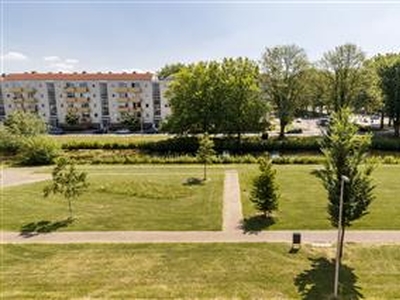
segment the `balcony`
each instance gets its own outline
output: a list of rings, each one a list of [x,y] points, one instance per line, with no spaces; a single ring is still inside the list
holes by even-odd
[[[86,103],[90,102],[90,99],[83,97],[79,97],[75,98],[76,100],[76,102],[81,103]]]
[[[117,87],[113,90],[117,93],[127,93],[129,89],[128,87]]]
[[[133,109],[129,107],[118,107],[118,111],[121,112],[129,112],[133,111]]]
[[[75,90],[76,93],[87,93],[89,91],[88,87],[76,87]]]
[[[37,99],[33,98],[26,98],[25,101],[25,103],[36,103],[39,101]]]
[[[12,100],[14,101],[12,102],[18,104],[16,103],[20,104],[18,103],[23,103],[24,102],[24,98],[18,97],[19,98],[15,98]]]
[[[13,87],[15,88],[11,88],[10,87],[9,92],[14,93],[22,93],[24,89],[20,87]]]
[[[75,88],[73,87],[67,87],[63,90],[67,93],[75,93]]]
[[[128,88],[128,92],[131,93],[140,93],[141,91],[141,89],[139,88]]]
[[[126,97],[120,97],[122,98],[117,98],[117,102],[124,102],[124,103],[132,101],[132,98]]]
[[[84,113],[90,113],[91,109],[88,107],[81,107],[77,109],[79,110],[77,111]]]

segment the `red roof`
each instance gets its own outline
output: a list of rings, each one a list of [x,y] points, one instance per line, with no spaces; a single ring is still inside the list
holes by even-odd
[[[35,73],[20,73],[8,74],[1,78],[2,81],[44,81],[48,80],[63,81],[95,81],[100,80],[109,81],[113,80],[118,81],[124,81],[149,80],[153,77],[153,73]]]

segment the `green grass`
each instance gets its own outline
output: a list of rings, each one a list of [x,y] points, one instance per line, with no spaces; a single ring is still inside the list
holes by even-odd
[[[62,228],[62,230],[220,230],[222,221],[222,203],[223,171],[216,169],[210,169],[210,179],[205,185],[184,185],[186,179],[190,177],[202,177],[202,167],[165,167],[139,166],[137,167],[97,167],[87,168],[90,184],[89,190],[72,204],[76,219],[70,226]],[[67,202],[60,196],[43,199],[43,187],[47,184],[43,182],[14,187],[4,188],[1,207],[4,217],[1,228],[7,230],[20,230],[22,226],[32,222],[47,221],[55,222],[65,219],[68,215]],[[43,171],[50,169],[39,169]]]
[[[275,215],[276,223],[268,227],[271,229],[328,229],[332,228],[327,218],[327,195],[320,181],[310,172],[322,166],[312,165],[275,165],[277,172],[277,181],[280,187],[281,198],[279,204],[279,209]],[[351,229],[400,229],[400,195],[400,187],[399,182],[400,166],[394,165],[382,165],[373,172],[374,181],[376,188],[375,192],[376,198],[369,208],[370,213],[354,223]],[[244,216],[248,218],[257,214],[257,211],[253,208],[253,204],[249,200],[249,196],[252,186],[252,180],[259,173],[258,168],[256,165],[240,169],[241,194]]]
[[[333,267],[331,260],[334,249],[313,249],[305,246],[296,254],[288,254],[289,246],[281,244],[150,244],[137,245],[127,244],[79,244],[77,245],[2,245],[3,266],[1,270],[1,290],[3,299],[108,299],[159,298],[256,299],[326,299],[332,291]],[[343,299],[360,299],[362,295],[367,299],[399,299],[400,295],[398,284],[400,280],[400,252],[398,246],[374,246],[370,247],[346,245],[341,276],[341,287],[346,295]]]

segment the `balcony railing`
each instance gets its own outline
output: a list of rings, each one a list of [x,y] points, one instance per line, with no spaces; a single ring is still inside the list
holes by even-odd
[[[24,89],[21,87],[13,87],[15,88],[11,88],[10,87],[9,92],[14,93],[22,93]]]

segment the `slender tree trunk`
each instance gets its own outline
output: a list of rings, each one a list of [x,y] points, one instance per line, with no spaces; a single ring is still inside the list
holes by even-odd
[[[380,125],[380,126],[381,131],[384,127],[384,111],[382,108],[381,114]]]
[[[71,201],[72,200],[68,199],[69,211],[70,218],[72,218],[72,210]]]
[[[393,124],[394,128],[394,136],[396,137],[400,137],[400,120],[394,120]]]
[[[280,131],[279,138],[282,139],[285,137],[285,128],[287,124],[285,124],[287,123],[281,120],[280,123]]]
[[[203,168],[204,172],[203,181],[206,181],[207,179],[207,166],[206,168],[207,164],[208,163],[204,163],[204,170]]]

